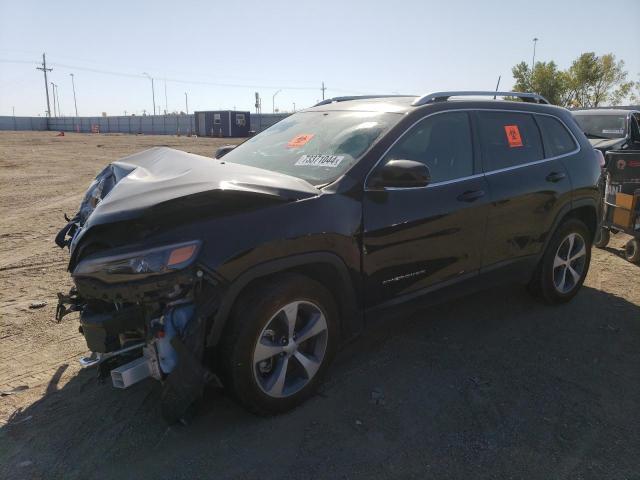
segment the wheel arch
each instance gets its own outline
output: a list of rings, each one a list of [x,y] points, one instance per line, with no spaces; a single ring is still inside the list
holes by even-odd
[[[575,218],[582,221],[586,225],[590,232],[592,242],[595,237],[599,224],[598,220],[597,207],[594,201],[585,200],[581,202],[574,202],[572,208],[562,220],[563,221],[568,218]]]
[[[560,225],[568,219],[575,218],[584,222],[591,234],[591,241],[593,241],[599,225],[598,216],[598,207],[594,198],[581,198],[567,204],[560,210],[555,219],[551,229],[549,231],[542,250],[540,254],[540,258],[543,256],[554,233]]]
[[[335,254],[330,252],[313,252],[276,259],[254,266],[237,277],[229,286],[222,299],[207,337],[206,346],[211,347],[217,345],[221,338],[231,312],[238,299],[243,293],[257,284],[285,273],[295,273],[304,275],[320,283],[328,289],[333,296],[338,306],[339,311],[340,337],[344,341],[356,335],[362,330],[364,321],[364,314],[358,300],[357,289],[353,278],[343,260]]]

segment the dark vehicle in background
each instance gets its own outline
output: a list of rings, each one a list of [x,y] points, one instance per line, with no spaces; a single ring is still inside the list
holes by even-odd
[[[604,153],[611,150],[640,150],[640,110],[635,110],[631,108],[596,108],[592,109],[573,110],[572,112],[578,124],[593,146]]]
[[[539,95],[508,92],[445,92],[422,96],[340,97],[290,116],[237,147],[219,152],[217,160],[161,147],[129,156],[104,168],[89,189],[78,213],[57,236],[57,244],[70,247],[69,269],[76,287],[67,295],[60,295],[58,318],[73,310],[80,311],[81,330],[93,355],[82,362],[110,371],[115,386],[125,387],[149,375],[163,381],[163,412],[168,419],[180,418],[214,376],[248,409],[259,414],[273,414],[291,409],[313,393],[339,347],[357,335],[371,317],[409,302],[413,305],[436,302],[500,282],[521,282],[546,303],[567,303],[579,291],[589,268],[592,240],[598,225],[600,200],[597,184],[601,169],[593,149],[567,110],[549,105]],[[482,100],[478,96],[516,97],[519,101]]]
[[[604,168],[601,180],[602,204],[603,202],[601,226],[594,240],[594,244],[599,248],[604,248],[608,245],[611,233],[616,234],[621,232],[633,237],[625,244],[624,255],[627,260],[634,263],[640,262],[640,222],[634,219],[640,218],[638,198],[640,194],[640,110],[633,107],[613,107],[578,110],[573,111],[574,118],[593,146],[602,152]]]

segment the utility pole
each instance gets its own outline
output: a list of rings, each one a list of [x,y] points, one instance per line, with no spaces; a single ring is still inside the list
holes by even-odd
[[[153,115],[157,114],[156,113],[155,96],[154,83],[154,79],[148,73],[144,72],[142,74],[151,80],[152,91],[153,105]]]
[[[188,103],[188,97],[187,92],[184,93],[185,97],[185,104],[186,112],[187,116],[189,114]]]
[[[165,78],[164,82],[164,86],[165,102],[165,115],[168,113],[169,109],[168,110],[167,92],[167,83]]]
[[[55,84],[52,82],[50,82],[52,87],[53,104],[54,110],[54,117],[57,117],[56,103],[55,88]]]
[[[536,47],[537,41],[540,39],[536,38],[533,38],[533,54],[531,67],[531,71],[532,75],[535,67],[535,61]]]
[[[321,89],[322,91],[322,100],[326,99],[325,98],[325,94],[326,88],[324,82],[323,80]]]
[[[75,112],[75,116],[78,117],[78,112],[77,107],[76,96],[74,79],[74,75],[75,74],[71,73],[70,74],[72,80],[72,84],[74,101]]]
[[[42,67],[36,67],[37,70],[39,70],[43,71],[44,75],[45,88],[47,104],[47,117],[51,117],[50,102],[49,97],[48,84],[47,73],[48,71],[52,71],[52,68],[47,68],[46,65],[46,60],[45,53],[43,53],[43,58]]]

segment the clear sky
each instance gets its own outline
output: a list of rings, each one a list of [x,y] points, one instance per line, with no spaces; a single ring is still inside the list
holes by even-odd
[[[418,94],[441,90],[470,89],[494,89],[499,74],[503,90],[512,88],[511,67],[521,61],[531,62],[533,38],[538,37],[536,60],[553,60],[564,69],[582,52],[611,53],[624,60],[631,79],[640,80],[640,0],[581,0],[475,1],[467,0],[411,1],[399,0],[387,1],[215,0],[106,0],[58,1],[0,0],[0,115],[30,115],[45,114],[45,98],[43,73],[34,69],[44,51],[53,69],[48,79],[58,84],[61,110],[64,115],[73,115],[73,97],[70,73],[74,73],[79,115],[137,113],[152,111],[151,81],[140,74],[147,72],[155,78],[156,103],[165,108],[165,77],[168,110],[185,110],[184,93],[189,92],[189,111],[232,108],[253,110],[255,90],[263,97],[263,112],[272,112],[272,95],[280,89],[275,106],[283,111],[310,106],[322,97],[321,82],[325,81],[328,96],[351,94],[398,93]]]

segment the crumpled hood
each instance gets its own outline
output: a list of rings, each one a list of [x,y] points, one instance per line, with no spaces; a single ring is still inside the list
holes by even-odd
[[[153,226],[182,224],[208,216],[226,215],[317,196],[322,192],[304,180],[291,176],[253,167],[230,163],[165,147],[156,147],[124,158],[110,164],[98,174],[86,193],[77,214],[60,231],[54,240],[59,247],[70,246],[70,251],[93,226],[110,224],[145,218],[144,223]]]
[[[608,150],[616,149],[625,142],[625,138],[615,139],[608,139],[592,138],[588,139],[593,148],[600,150],[604,153]]]
[[[230,163],[165,147],[157,147],[125,157],[111,164],[113,170],[119,178],[111,189],[99,203],[89,218],[87,223],[94,223],[94,217],[102,217],[133,210],[137,211],[176,199],[210,191],[244,192],[291,201],[318,195],[321,191],[302,179],[262,169]]]

